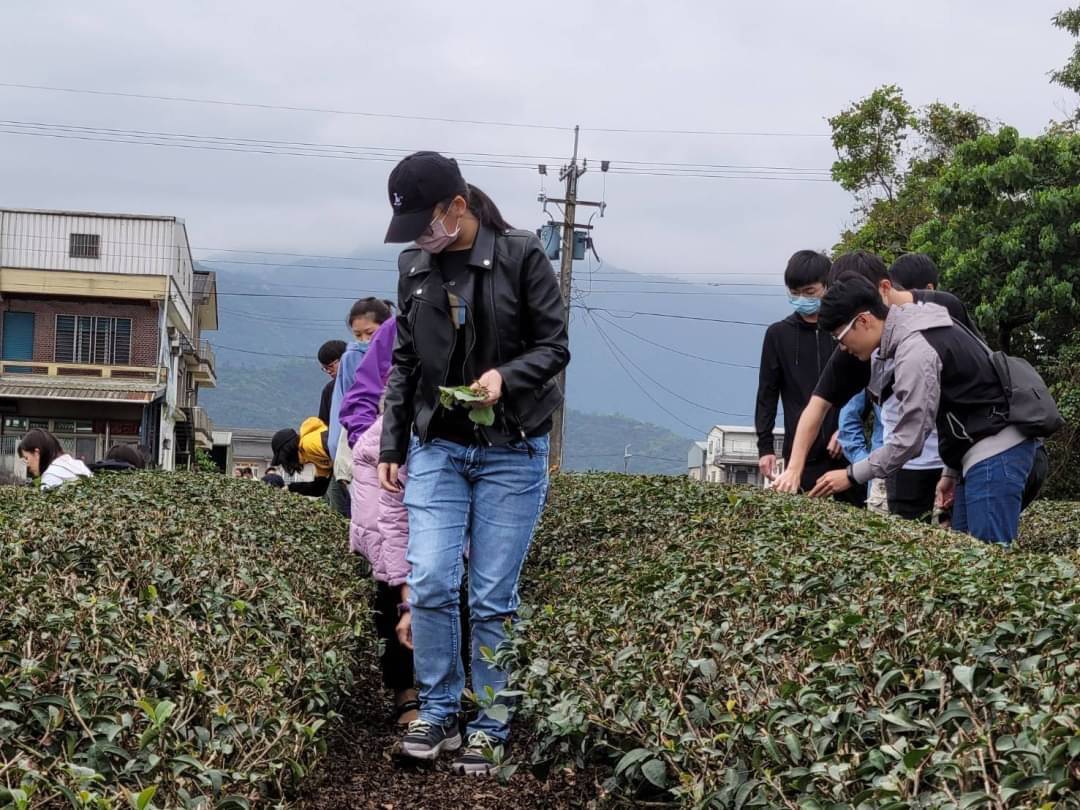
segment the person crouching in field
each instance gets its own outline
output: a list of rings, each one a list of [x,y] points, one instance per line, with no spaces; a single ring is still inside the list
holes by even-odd
[[[277,432],[272,438],[271,444],[273,452],[272,465],[279,467],[293,475],[300,473],[306,464],[312,464],[315,468],[315,480],[308,482],[294,482],[288,485],[289,491],[313,497],[322,497],[326,492],[331,480],[332,470],[332,459],[328,447],[328,426],[318,417],[310,417],[302,423],[299,433],[292,429],[284,429]]]
[[[82,478],[92,477],[92,473],[83,462],[64,452],[58,440],[50,432],[40,429],[32,429],[23,438],[18,447],[19,456],[25,461],[29,475],[35,479],[40,479],[40,489],[45,490],[57,488],[68,482]]]

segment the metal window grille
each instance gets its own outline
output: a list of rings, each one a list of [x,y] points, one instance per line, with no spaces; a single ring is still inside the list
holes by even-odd
[[[100,234],[89,234],[71,233],[69,237],[69,257],[74,258],[79,258],[100,259]]]
[[[132,322],[130,318],[115,318],[90,316],[56,315],[54,361],[62,363],[82,363],[104,365],[129,365],[131,358],[131,340]]]

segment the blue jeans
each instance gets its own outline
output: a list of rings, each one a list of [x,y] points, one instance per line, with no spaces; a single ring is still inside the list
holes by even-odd
[[[1024,489],[1034,462],[1036,447],[1036,440],[1028,440],[972,466],[962,480],[957,483],[952,518],[952,527],[957,531],[966,532],[981,540],[1008,546],[1017,536]]]
[[[408,560],[412,569],[408,579],[416,676],[420,689],[421,719],[440,724],[459,712],[465,679],[460,648],[462,643],[459,609],[463,556],[468,538],[469,606],[473,692],[482,699],[490,688],[495,694],[506,688],[506,673],[484,662],[481,649],[495,650],[505,638],[504,622],[515,619],[519,602],[518,579],[547,496],[549,439],[545,436],[500,447],[462,446],[439,438],[422,445],[414,438],[409,454],[409,478],[403,499],[409,514]],[[510,726],[481,713],[466,731],[482,731],[498,741],[506,741]]]

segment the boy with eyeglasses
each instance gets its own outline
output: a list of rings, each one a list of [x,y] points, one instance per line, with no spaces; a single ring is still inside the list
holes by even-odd
[[[823,475],[810,493],[814,497],[834,496],[875,477],[886,477],[921,452],[926,437],[937,427],[940,455],[946,466],[937,490],[942,501],[953,504],[953,527],[986,542],[1009,545],[1017,535],[1023,492],[1035,458],[1036,442],[1008,423],[1009,404],[984,344],[967,329],[956,323],[946,308],[934,304],[887,306],[878,289],[864,277],[849,276],[830,286],[823,299],[819,315],[819,328],[832,334],[843,353],[867,362],[876,351],[884,362],[892,361],[892,375],[883,383],[892,390],[873,393],[894,396],[898,404],[898,420],[887,442],[862,462]]]

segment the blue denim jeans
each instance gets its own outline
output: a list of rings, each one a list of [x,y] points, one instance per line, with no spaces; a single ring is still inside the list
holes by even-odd
[[[997,455],[973,465],[961,481],[957,483],[951,525],[956,531],[965,532],[981,540],[1007,546],[1016,538],[1025,486],[1034,462],[1036,447],[1036,440],[1028,440]]]
[[[420,689],[421,719],[441,723],[459,712],[465,679],[460,648],[462,643],[459,605],[463,558],[467,546],[473,692],[482,698],[491,689],[495,694],[506,687],[506,674],[484,662],[481,649],[495,650],[505,638],[504,622],[515,619],[519,602],[518,579],[546,499],[548,484],[548,438],[543,436],[501,447],[462,446],[439,438],[422,445],[414,439],[409,452],[409,478],[403,499],[409,514],[408,560],[412,568],[408,579],[416,676]],[[467,732],[482,731],[498,741],[506,741],[510,726],[482,712]]]

